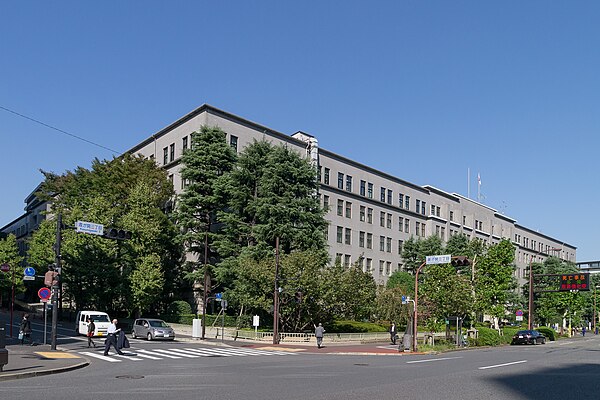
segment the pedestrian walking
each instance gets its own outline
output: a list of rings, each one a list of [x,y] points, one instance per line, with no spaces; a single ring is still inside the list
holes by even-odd
[[[118,319],[113,319],[107,330],[107,338],[105,342],[104,355],[108,357],[108,352],[111,346],[113,346],[115,350],[119,355],[124,355],[121,351],[117,346],[117,336],[120,331],[117,327]]]
[[[322,342],[325,331],[325,330],[322,325],[322,323],[319,323],[317,327],[315,327],[315,335],[317,343],[318,348],[321,348],[322,346]]]
[[[31,345],[33,346],[33,342],[31,338],[31,334],[32,330],[31,327],[31,323],[29,320],[29,313],[28,315],[27,313],[23,315],[23,318],[20,325],[19,332],[19,338],[21,341],[20,345],[24,345],[25,341],[25,339],[29,339]]]
[[[96,345],[92,339],[95,333],[95,325],[93,319],[94,318],[88,318],[87,334],[88,342],[88,347],[89,349],[92,345],[95,349]]]
[[[392,345],[396,345],[397,336],[397,332],[395,323],[393,321],[392,323],[389,332]]]
[[[586,329],[586,328],[584,325],[582,328],[582,336],[585,337]]]

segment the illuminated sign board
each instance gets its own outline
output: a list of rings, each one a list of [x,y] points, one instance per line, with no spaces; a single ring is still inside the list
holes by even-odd
[[[589,274],[579,273],[574,274],[564,274],[560,275],[560,291],[569,291],[573,290],[588,291],[590,290],[589,285]]]

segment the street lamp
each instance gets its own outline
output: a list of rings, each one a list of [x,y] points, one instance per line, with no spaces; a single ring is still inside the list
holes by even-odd
[[[529,268],[529,281],[528,316],[528,330],[532,330],[533,324],[533,277],[534,277],[532,265],[534,259],[544,251],[541,250],[536,253],[536,255],[530,259]],[[553,253],[562,250],[559,248],[550,248],[549,251]]]

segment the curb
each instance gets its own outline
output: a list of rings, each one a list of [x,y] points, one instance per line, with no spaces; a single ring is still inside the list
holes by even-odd
[[[5,381],[10,380],[21,379],[40,376],[49,375],[59,373],[66,372],[78,369],[83,368],[89,365],[89,360],[81,363],[70,366],[44,370],[10,374],[0,375],[0,381]]]

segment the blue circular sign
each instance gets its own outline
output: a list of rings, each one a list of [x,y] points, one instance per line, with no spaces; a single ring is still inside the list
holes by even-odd
[[[24,275],[27,276],[35,276],[35,272],[36,272],[34,268],[32,267],[28,267],[24,269]]]

